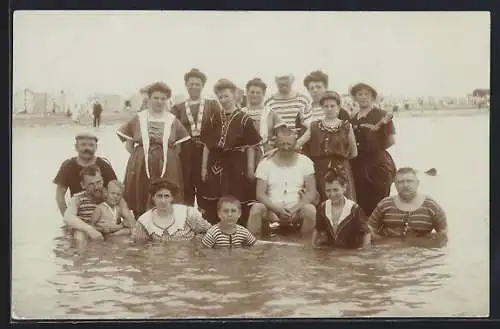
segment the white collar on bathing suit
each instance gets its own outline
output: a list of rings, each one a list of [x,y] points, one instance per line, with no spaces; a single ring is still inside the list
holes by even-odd
[[[173,209],[173,213],[174,223],[170,226],[165,229],[171,235],[184,228],[189,214],[189,207],[184,205],[177,204],[172,205]],[[153,213],[157,208],[153,208],[145,213],[139,217],[138,222],[140,222],[147,231],[149,235],[155,234],[158,236],[163,236],[164,230],[153,223]]]
[[[344,220],[350,215],[352,209],[355,205],[355,202],[345,197],[344,196],[345,203],[341,213],[338,221],[335,225],[332,218],[332,204],[331,200],[327,200],[325,204],[325,214],[330,223],[334,228],[338,226]]]

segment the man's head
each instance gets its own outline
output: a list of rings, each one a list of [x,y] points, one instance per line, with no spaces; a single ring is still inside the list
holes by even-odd
[[[217,206],[218,212],[218,216],[223,224],[236,224],[238,220],[241,216],[241,204],[239,200],[232,196],[224,196],[219,199]]]
[[[97,201],[102,201],[104,193],[103,192],[104,187],[102,174],[98,166],[92,165],[83,168],[80,172],[80,177],[81,185],[88,195]]]
[[[317,70],[312,72],[304,78],[304,85],[307,89],[311,97],[315,103],[319,103],[321,97],[326,91],[328,87],[328,75],[321,71]]]
[[[275,78],[275,82],[277,87],[280,94],[284,95],[288,95],[292,90],[293,82],[294,82],[294,78],[293,74],[287,74],[289,75],[277,76]]]
[[[285,126],[281,126],[276,129],[275,145],[277,148],[279,153],[286,154],[290,154],[295,152],[296,150],[297,135],[293,130]]]
[[[98,140],[97,136],[91,133],[81,133],[75,136],[75,148],[78,154],[78,157],[84,160],[89,160],[94,159],[97,148],[97,144]]]
[[[184,78],[186,88],[191,99],[198,99],[200,96],[207,79],[206,75],[198,69],[193,68],[189,72],[185,73]]]
[[[418,191],[419,181],[416,170],[410,167],[404,167],[397,170],[394,181],[397,192],[401,199],[406,200],[411,200],[417,195]]]
[[[262,104],[263,102],[267,87],[267,85],[259,78],[255,78],[247,82],[246,87],[247,100],[249,105],[252,106],[258,106]]]

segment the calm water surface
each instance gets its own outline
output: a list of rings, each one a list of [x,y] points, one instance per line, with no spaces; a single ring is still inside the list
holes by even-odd
[[[465,117],[396,118],[397,144],[390,150],[399,166],[412,165],[420,169],[437,167],[438,177],[421,177],[421,189],[439,201],[448,214],[450,242],[442,249],[394,242],[376,246],[366,251],[318,251],[305,247],[261,245],[249,250],[200,250],[195,242],[190,242],[144,248],[128,245],[126,241],[92,243],[87,250],[77,250],[63,235],[60,229],[62,222],[54,200],[55,190],[52,180],[61,162],[74,154],[74,136],[81,126],[17,127],[13,129],[12,308],[14,316],[21,318],[158,318],[181,317],[292,317],[315,316],[339,317],[382,316],[488,316],[489,304],[489,115]],[[99,151],[110,159],[119,177],[123,176],[128,155],[114,134],[116,126],[104,126],[96,133],[100,136]]]

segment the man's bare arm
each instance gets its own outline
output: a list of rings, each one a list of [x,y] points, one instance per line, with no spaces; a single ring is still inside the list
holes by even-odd
[[[64,216],[67,206],[65,198],[66,193],[68,188],[65,186],[61,185],[57,185],[56,190],[56,202],[58,207],[62,217],[63,216]]]
[[[256,195],[257,201],[258,201],[266,206],[266,208],[278,214],[281,210],[279,207],[274,204],[268,196],[267,193],[267,182],[261,179],[257,179],[256,190]]]

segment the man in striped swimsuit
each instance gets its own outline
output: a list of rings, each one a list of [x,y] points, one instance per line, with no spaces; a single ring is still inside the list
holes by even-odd
[[[372,236],[376,239],[382,236],[386,237],[411,238],[415,237],[435,240],[446,243],[447,239],[447,219],[445,213],[438,203],[433,199],[425,195],[418,193],[418,189],[419,181],[415,170],[409,167],[405,167],[398,170],[395,177],[395,186],[398,194],[394,196],[390,196],[385,198],[380,201],[368,219],[368,223]]]
[[[72,196],[64,215],[64,221],[68,228],[72,229],[73,236],[77,242],[85,242],[89,238],[93,240],[103,240],[103,235],[97,229],[90,224],[93,213],[98,204],[104,201],[104,183],[100,168],[96,165],[92,165],[83,168],[80,173],[81,184],[84,190]],[[128,209],[121,209],[124,211],[128,211]],[[106,227],[111,229],[114,227]]]
[[[270,97],[264,104],[277,114],[280,118],[289,128],[294,129],[296,128],[296,123],[295,121],[298,114],[301,113],[301,117],[303,117],[306,121],[310,115],[310,105],[311,103],[307,96],[293,90],[294,76],[291,74],[281,76],[277,76],[275,80],[278,90],[278,92]]]

